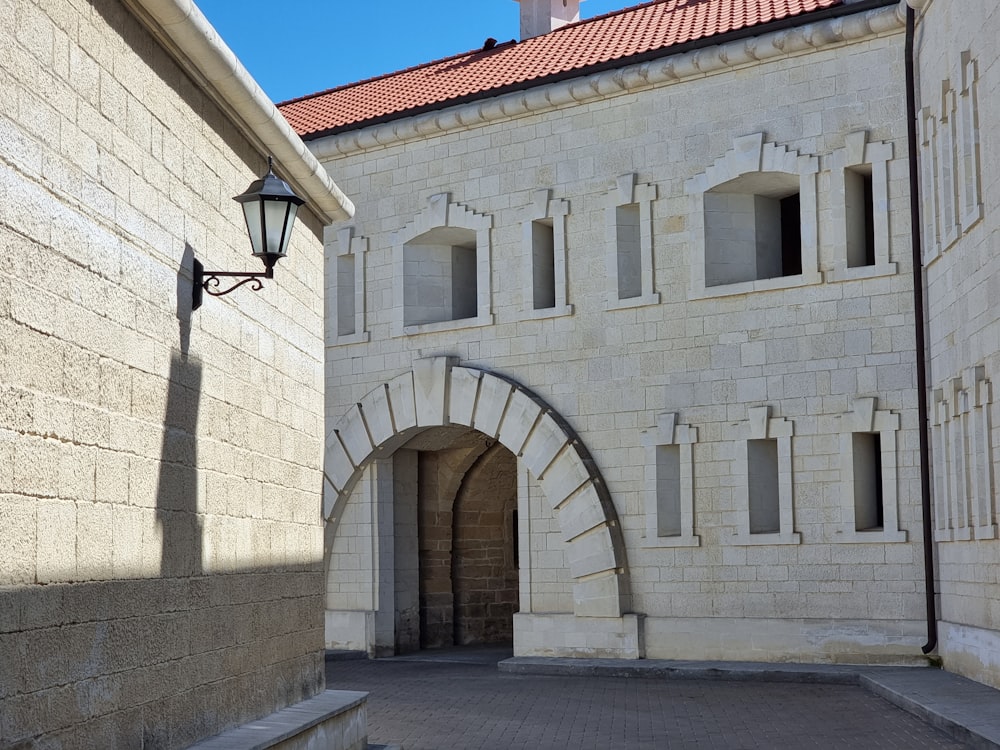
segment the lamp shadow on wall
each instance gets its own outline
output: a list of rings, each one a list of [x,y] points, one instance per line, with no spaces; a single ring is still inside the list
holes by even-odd
[[[177,275],[176,313],[179,327],[179,346],[172,350],[167,386],[167,393],[156,496],[157,519],[162,535],[160,576],[165,577],[186,577],[202,575],[203,525],[198,512],[198,423],[202,378],[202,363],[190,355],[193,248],[186,244]]]

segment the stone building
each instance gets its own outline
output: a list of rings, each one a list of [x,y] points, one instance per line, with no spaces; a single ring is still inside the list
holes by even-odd
[[[0,37],[0,231],[4,247],[0,280],[0,748],[179,748],[293,704],[330,707],[337,702],[324,691],[322,609],[324,581],[321,506],[323,411],[323,226],[349,217],[353,207],[191,3],[180,0],[16,0],[6,3]],[[240,207],[231,199],[265,171],[268,155],[305,202],[287,256],[257,294],[245,287],[193,310],[193,268],[258,271]],[[347,747],[365,746],[363,705],[312,730]]]
[[[1000,350],[998,314],[988,305],[1000,275],[988,247],[998,191],[988,177],[997,152],[985,122],[1000,122],[988,93],[1000,90],[994,45],[1000,14],[989,2],[866,0],[662,0],[581,22],[578,1],[521,0],[522,38],[279,105],[284,115],[357,203],[357,215],[326,230],[326,645],[388,654],[428,646],[513,640],[515,654],[920,664],[936,646],[947,668],[1000,686],[1000,605],[991,378]]]

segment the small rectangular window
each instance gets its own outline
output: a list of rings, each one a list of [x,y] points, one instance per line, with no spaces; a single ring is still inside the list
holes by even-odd
[[[656,446],[656,492],[657,514],[657,536],[662,537],[680,536],[682,532],[681,515],[680,454],[680,445],[673,444]]]
[[[546,309],[556,307],[555,273],[554,228],[552,219],[531,221],[532,243],[532,271],[533,293],[533,310]]]
[[[847,231],[847,255],[848,267],[875,266],[874,204],[873,199],[873,183],[870,165],[865,172],[860,168],[850,168],[845,170],[845,191]]]
[[[874,531],[883,529],[884,522],[881,437],[878,433],[854,433],[852,437],[853,445],[854,495],[855,511],[855,530],[860,531]]]
[[[617,253],[618,293],[619,299],[628,299],[642,296],[642,274],[640,224],[640,208],[638,204],[629,204],[616,207],[617,229]]]
[[[749,528],[750,534],[768,534],[780,532],[780,520],[778,454],[778,443],[776,439],[757,439],[748,441],[747,449],[748,469]]]
[[[336,283],[337,295],[336,299],[337,315],[337,332],[339,336],[350,335],[356,333],[355,315],[356,311],[355,300],[355,255],[341,255],[336,258]]]

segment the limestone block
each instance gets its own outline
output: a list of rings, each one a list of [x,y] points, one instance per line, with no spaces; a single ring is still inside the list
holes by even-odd
[[[327,441],[324,469],[325,475],[333,486],[339,491],[347,488],[355,471],[355,467],[342,443],[334,432],[333,439]]]
[[[541,407],[521,390],[515,390],[510,399],[499,432],[499,441],[516,455],[520,455],[525,442],[541,411]]]
[[[557,509],[556,513],[561,530],[563,540],[567,542],[605,522],[606,517],[596,490],[592,484],[588,484]]]
[[[539,482],[551,507],[557,506],[590,479],[589,471],[574,449],[563,450],[545,472]]]
[[[448,414],[450,423],[473,426],[473,422],[482,371],[459,367],[451,367]]]
[[[388,384],[389,399],[392,410],[394,425],[397,433],[416,426],[417,420],[414,396],[413,376],[411,372],[407,372],[392,379]]]
[[[621,589],[623,583],[621,574],[610,571],[602,575],[596,576],[574,582],[573,591],[574,613],[579,617],[620,617],[623,607],[623,597]]]
[[[507,382],[495,377],[485,376],[481,379],[480,391],[473,420],[473,425],[475,429],[492,437],[496,437],[513,387]]]
[[[414,362],[413,373],[413,388],[415,403],[416,421],[419,426],[436,426],[447,424],[447,403],[448,375],[451,364],[447,356],[428,359],[419,359]]]
[[[614,569],[616,565],[614,550],[609,530],[605,525],[575,538],[567,547],[567,560],[569,564],[571,575],[575,578],[580,578],[591,574]]]
[[[523,459],[527,467],[536,478],[540,479],[558,453],[567,444],[567,436],[555,421],[549,414],[544,414],[536,424],[527,441],[522,452]]]
[[[374,450],[361,410],[356,407],[351,409],[339,420],[335,431],[343,444],[354,466],[360,466],[364,461]]]
[[[360,407],[371,438],[371,442],[377,447],[388,441],[394,434],[394,430],[387,386],[382,384],[362,398]]]

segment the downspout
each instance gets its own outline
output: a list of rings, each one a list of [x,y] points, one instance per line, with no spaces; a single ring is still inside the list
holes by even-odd
[[[921,494],[927,627],[927,643],[922,646],[923,653],[928,654],[936,648],[938,643],[931,498],[930,463],[928,431],[929,425],[927,402],[927,364],[924,283],[922,261],[921,217],[919,193],[916,96],[914,39],[915,33],[915,11],[911,6],[906,7],[905,75],[906,79],[908,152],[914,298],[915,338],[918,401],[920,490]]]

